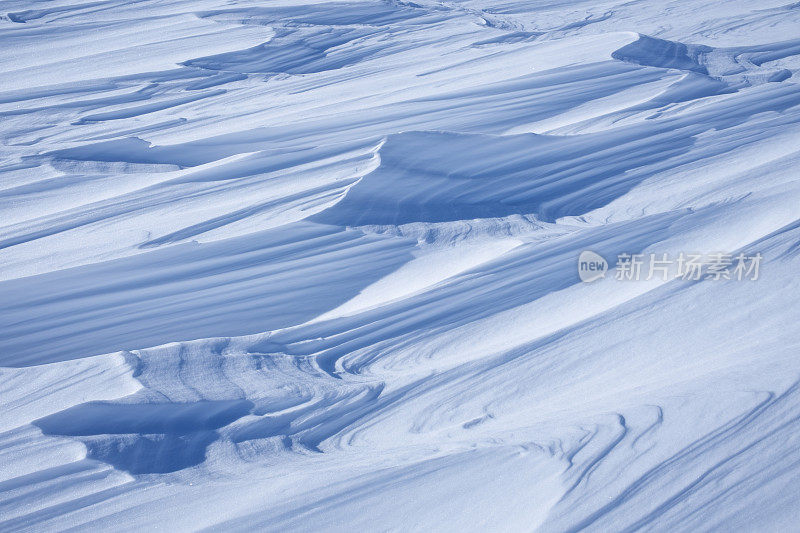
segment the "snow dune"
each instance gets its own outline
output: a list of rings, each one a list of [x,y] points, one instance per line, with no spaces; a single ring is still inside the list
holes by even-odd
[[[581,2],[377,0],[238,2],[9,0],[0,7],[0,142],[0,527],[5,531],[204,529],[290,531],[399,530],[606,531],[787,530],[799,520],[798,491],[799,330],[796,307],[800,261],[800,85],[800,7],[780,2]],[[761,253],[759,280],[616,281],[619,253]],[[586,285],[577,277],[577,257],[586,249],[604,256],[612,269],[604,278]]]

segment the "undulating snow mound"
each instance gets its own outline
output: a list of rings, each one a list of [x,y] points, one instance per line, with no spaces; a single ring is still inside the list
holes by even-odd
[[[800,518],[800,359],[796,295],[800,293],[800,84],[800,6],[786,2],[702,1],[579,3],[518,0],[157,1],[7,1],[0,8],[0,215],[0,529],[7,531],[198,529],[293,531],[579,531],[791,530]],[[621,255],[695,253],[761,256],[759,279],[618,279]],[[591,283],[581,283],[576,262],[584,250],[603,256],[611,270]]]

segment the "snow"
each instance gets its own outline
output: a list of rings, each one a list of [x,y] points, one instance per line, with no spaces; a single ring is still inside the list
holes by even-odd
[[[602,531],[793,530],[800,517],[800,358],[800,285],[800,84],[799,4],[734,0],[558,2],[520,0],[140,1],[7,0],[0,7],[0,354],[0,525],[3,531],[198,529],[290,531]],[[759,280],[615,280],[619,253],[761,253]],[[583,284],[577,274],[577,258],[588,249],[606,259],[611,269],[599,280]]]

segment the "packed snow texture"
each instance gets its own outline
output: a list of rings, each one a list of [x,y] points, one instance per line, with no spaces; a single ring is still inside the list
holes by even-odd
[[[551,1],[517,0],[190,0],[4,0],[0,10],[0,531],[116,530],[419,531],[788,531],[800,521],[800,101],[800,4],[784,0]],[[759,280],[617,282],[612,271],[618,253],[762,253]],[[611,258],[612,274],[589,285],[579,281],[575,262],[583,249]]]

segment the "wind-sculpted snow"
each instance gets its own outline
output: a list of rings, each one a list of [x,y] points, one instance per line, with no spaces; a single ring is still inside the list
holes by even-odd
[[[74,358],[79,353],[94,354],[133,347],[143,338],[147,344],[158,344],[173,339],[199,338],[204,333],[249,333],[261,329],[287,326],[310,319],[354,296],[364,284],[378,279],[410,258],[413,243],[399,239],[390,240],[324,226],[295,225],[293,231],[269,230],[242,237],[204,244],[186,244],[116,260],[12,280],[4,284],[7,298],[2,304],[2,361],[7,366]]]
[[[239,2],[10,0],[0,7],[0,378],[0,525],[3,531],[198,529],[290,531],[731,531],[792,530],[800,517],[799,393],[800,149],[800,8],[796,3],[731,1],[587,2],[368,0]],[[695,253],[762,254],[758,280],[662,279],[618,280],[621,254]],[[606,259],[610,270],[592,283],[580,283],[576,261],[587,249]]]
[[[641,35],[637,41],[619,49],[612,54],[614,58],[632,62],[637,64],[690,71],[712,76],[737,86],[768,82],[780,82],[792,77],[793,73],[790,69],[775,67],[775,61],[798,55],[800,51],[800,39],[748,47],[718,48],[701,45],[690,45]]]

